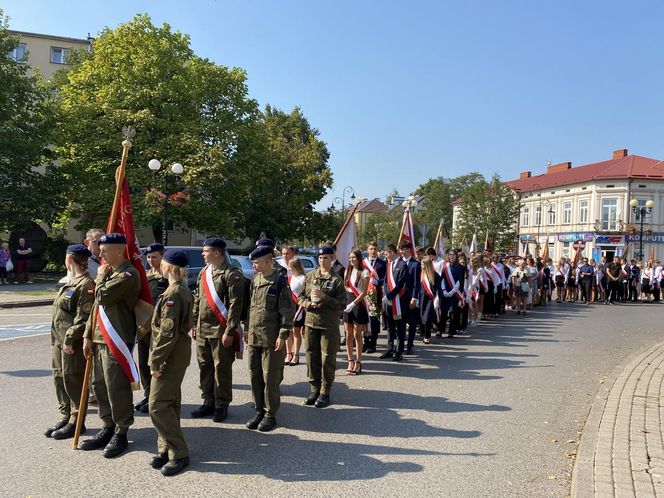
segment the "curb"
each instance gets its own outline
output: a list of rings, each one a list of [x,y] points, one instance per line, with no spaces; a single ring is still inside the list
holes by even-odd
[[[54,301],[53,297],[48,299],[37,300],[29,301],[23,301],[4,303],[0,303],[0,309],[18,308],[27,307],[32,307],[48,305],[52,305]]]
[[[595,491],[594,468],[596,443],[601,421],[604,414],[608,397],[618,378],[625,369],[639,359],[647,357],[655,350],[661,347],[664,343],[659,342],[625,358],[623,362],[612,369],[601,385],[591,408],[582,432],[572,473],[571,498],[594,495]]]

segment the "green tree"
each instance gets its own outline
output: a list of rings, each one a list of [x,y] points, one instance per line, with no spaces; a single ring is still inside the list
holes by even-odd
[[[28,65],[15,60],[9,54],[19,45],[19,40],[8,32],[8,20],[0,9],[0,220],[0,231],[17,229],[33,222],[44,222],[51,224],[60,208],[60,182],[50,166],[52,154],[48,146],[51,141],[54,119],[53,104],[43,79],[38,75],[28,76]]]
[[[468,188],[462,198],[457,227],[453,235],[454,241],[458,247],[465,239],[470,244],[473,234],[477,234],[478,246],[483,246],[487,234],[494,245],[494,249],[505,249],[513,245],[516,235],[515,226],[519,210],[519,202],[512,189],[501,181],[500,176],[496,174],[488,181],[478,182]]]
[[[397,244],[399,237],[403,220],[403,210],[400,205],[386,211],[373,213],[369,216],[362,230],[358,232],[358,245],[363,248],[366,246],[369,241],[374,240],[382,247],[390,243]],[[396,189],[386,195],[386,204],[389,206],[393,198],[400,196]]]
[[[261,163],[254,162],[247,166],[253,153],[251,139],[256,137],[255,122],[259,113],[257,103],[248,97],[245,72],[237,68],[228,69],[196,56],[191,48],[188,36],[173,30],[169,25],[155,26],[147,15],[137,15],[134,19],[113,29],[106,28],[94,42],[93,51],[75,53],[70,57],[71,70],[55,79],[59,97],[59,113],[57,154],[62,163],[57,170],[68,182],[68,205],[65,215],[80,218],[79,227],[104,224],[113,198],[114,170],[119,162],[122,127],[132,125],[136,132],[128,163],[128,174],[136,223],[154,226],[158,232],[162,210],[158,200],[164,184],[164,174],[174,162],[183,163],[185,170],[175,190],[186,192],[183,205],[169,211],[170,219],[179,224],[231,237],[244,235],[237,228],[246,190],[262,169]],[[159,158],[164,168],[156,175],[146,167],[151,158]]]
[[[328,164],[329,154],[326,144],[319,138],[320,132],[312,127],[300,109],[296,107],[288,114],[267,104],[260,118],[258,131],[263,134],[252,142],[253,151],[262,156],[260,175],[251,183],[244,196],[246,207],[241,226],[247,236],[256,237],[262,232],[271,237],[283,240],[309,238],[311,230],[308,226],[319,218],[312,207],[321,199],[332,184],[332,173]]]

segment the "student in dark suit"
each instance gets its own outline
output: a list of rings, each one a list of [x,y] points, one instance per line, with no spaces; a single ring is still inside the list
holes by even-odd
[[[405,287],[405,298],[408,298],[408,305],[406,311],[404,312],[408,326],[408,337],[406,350],[406,354],[412,354],[413,345],[419,319],[419,300],[421,288],[421,265],[419,261],[413,257],[413,247],[411,242],[407,241],[402,241],[399,245],[399,251],[402,258],[407,264],[408,275]]]
[[[441,317],[439,325],[439,331],[445,330],[445,324],[449,311],[452,310],[452,316],[448,333],[448,337],[453,337],[456,332],[460,329],[461,325],[460,321],[462,308],[466,305],[463,294],[464,290],[465,274],[466,269],[458,263],[458,255],[456,250],[450,250],[448,253],[448,260],[443,269],[442,275],[441,294]]]
[[[389,333],[388,340],[388,350],[380,357],[384,359],[391,358],[395,361],[401,361],[404,349],[406,326],[406,319],[405,315],[410,299],[406,294],[405,288],[408,277],[408,271],[406,262],[398,256],[395,244],[389,244],[384,251],[387,259],[387,273],[383,289],[384,293],[382,300]],[[398,344],[395,352],[395,339]]]
[[[380,321],[380,317],[382,313],[382,305],[383,289],[387,268],[386,262],[379,257],[379,253],[378,244],[374,241],[370,241],[367,248],[368,257],[363,260],[363,265],[370,273],[370,287],[367,299],[368,304],[370,321],[369,334],[365,335],[364,340],[364,352],[373,354],[376,350],[376,344],[381,325]]]

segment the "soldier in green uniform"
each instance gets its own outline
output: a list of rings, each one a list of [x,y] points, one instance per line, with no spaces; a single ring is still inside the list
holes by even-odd
[[[251,286],[251,303],[248,315],[247,348],[253,400],[257,414],[246,424],[248,428],[266,432],[276,427],[276,414],[280,405],[280,385],[283,379],[286,340],[292,327],[294,310],[287,279],[273,265],[274,243],[268,239],[260,239],[261,244],[250,255],[255,273]]]
[[[331,246],[322,246],[318,252],[319,267],[307,275],[303,287],[299,295],[298,304],[306,310],[305,325],[305,335],[307,370],[308,378],[311,388],[311,395],[305,399],[304,405],[314,405],[319,408],[327,407],[330,403],[330,391],[335,378],[336,362],[336,354],[339,348],[340,335],[339,328],[339,314],[346,306],[346,293],[343,281],[336,272],[332,271],[332,258],[335,252]]]
[[[86,323],[91,312],[94,299],[94,283],[87,270],[90,251],[81,244],[67,246],[65,264],[72,276],[71,280],[60,289],[54,302],[51,332],[51,346],[53,377],[62,420],[46,431],[44,435],[58,439],[67,439],[74,435],[84,377],[85,363],[83,352],[83,335]]]
[[[149,365],[152,377],[149,404],[149,414],[158,434],[157,442],[158,452],[149,462],[152,467],[160,470],[164,476],[174,475],[189,465],[189,453],[180,424],[181,392],[181,385],[191,357],[191,340],[188,335],[192,325],[193,298],[187,284],[187,270],[188,260],[184,252],[172,249],[165,251],[161,265],[161,275],[168,279],[168,287],[157,301],[151,324],[152,334],[152,345],[149,360]]]
[[[137,375],[131,352],[136,340],[136,322],[134,309],[138,300],[141,286],[139,274],[130,261],[125,258],[126,250],[126,239],[123,234],[109,233],[100,238],[101,256],[106,263],[99,268],[95,288],[95,304],[98,311],[97,316],[90,319],[84,335],[84,352],[87,357],[93,354],[93,369],[92,380],[93,388],[98,404],[98,413],[104,425],[102,430],[92,438],[81,442],[78,449],[89,450],[104,448],[104,456],[108,458],[117,456],[124,452],[128,446],[127,431],[134,421],[134,413],[132,386],[128,375]],[[111,343],[107,344],[101,330],[103,326]],[[96,317],[94,331],[91,325]],[[117,351],[117,357],[113,351]]]
[[[193,319],[195,324],[191,331],[192,336],[196,341],[196,350],[200,373],[200,386],[202,393],[203,405],[192,411],[192,417],[196,418],[212,415],[215,422],[221,422],[227,418],[229,404],[232,400],[232,366],[235,359],[235,352],[240,340],[239,330],[244,294],[244,277],[240,269],[233,267],[225,256],[226,242],[220,238],[210,238],[203,241],[203,256],[207,266],[198,274],[197,291],[194,297]]]
[[[157,301],[168,285],[168,281],[162,277],[161,270],[161,263],[164,252],[164,246],[159,243],[154,243],[147,246],[144,252],[150,268],[147,274],[148,283],[150,287],[153,304],[156,306]],[[150,367],[148,363],[150,348],[151,334],[148,330],[137,342],[138,362],[138,366],[140,377],[144,390],[144,399],[135,405],[135,409],[143,413],[148,413],[148,403],[150,391],[151,380]]]

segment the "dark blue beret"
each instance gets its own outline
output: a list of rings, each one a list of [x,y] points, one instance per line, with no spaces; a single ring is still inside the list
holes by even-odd
[[[320,247],[318,251],[318,255],[332,255],[334,254],[334,250],[331,246],[327,245]]]
[[[257,241],[256,242],[256,247],[263,246],[269,246],[273,248],[275,247],[275,246],[274,242],[270,239],[266,238],[262,238]]]
[[[85,256],[86,257],[90,257],[92,253],[88,250],[86,246],[82,244],[72,244],[67,247],[66,252],[68,254]]]
[[[99,240],[99,244],[126,244],[127,242],[126,238],[123,234],[117,233],[109,233],[102,236]]]
[[[262,245],[257,247],[250,253],[250,258],[252,261],[258,258],[269,254],[273,256],[273,250],[275,249],[271,246],[266,245]]]
[[[186,267],[189,263],[188,259],[184,251],[173,249],[169,249],[165,251],[163,256],[163,260],[173,265],[181,267]]]
[[[226,249],[226,243],[222,238],[212,237],[214,238],[209,238],[204,240],[203,246],[213,247],[222,250],[222,251]]]
[[[157,251],[161,251],[162,253],[165,249],[163,245],[155,242],[147,246],[144,252],[144,254],[148,254]]]

